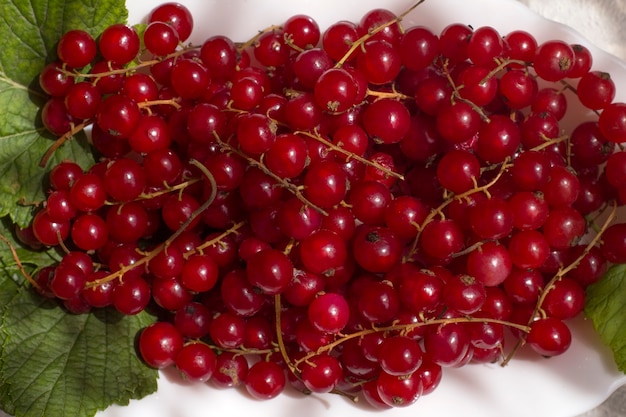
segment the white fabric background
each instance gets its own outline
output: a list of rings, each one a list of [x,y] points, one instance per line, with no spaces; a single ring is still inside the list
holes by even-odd
[[[580,32],[597,46],[621,58],[626,60],[626,0],[518,0],[522,3],[526,4],[529,8],[550,19],[566,24]]]

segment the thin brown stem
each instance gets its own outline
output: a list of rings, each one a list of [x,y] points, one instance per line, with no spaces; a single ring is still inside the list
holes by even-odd
[[[563,278],[568,273],[579,265],[579,264],[591,250],[595,246],[599,243],[603,234],[615,218],[617,213],[617,204],[613,201],[608,214],[600,229],[589,243],[585,247],[582,253],[573,261],[567,266],[559,270],[546,285],[539,298],[536,305],[533,316],[540,310],[547,295],[556,282]]]
[[[111,75],[115,75],[126,74],[143,68],[147,68],[171,58],[175,58],[184,54],[191,50],[201,48],[198,46],[189,46],[158,59],[154,59],[145,61],[142,61],[131,67],[127,67],[116,69],[110,69],[109,71],[98,73],[82,73],[64,70],[64,74],[73,77],[88,79],[96,79]]]
[[[32,286],[38,290],[41,290],[41,286],[34,279],[25,269],[19,257],[15,248],[11,242],[4,235],[0,234],[0,239],[8,246],[14,261],[21,273],[24,277]]]
[[[129,265],[122,265],[119,270],[112,273],[100,279],[87,283],[86,288],[94,287],[113,280],[121,278],[127,272],[139,266],[148,264],[151,260],[161,252],[167,249],[178,236],[183,233],[192,222],[208,207],[212,204],[217,194],[217,187],[213,175],[199,162],[192,159],[190,163],[200,169],[207,178],[211,185],[211,194],[204,203],[195,210],[190,216],[168,239],[146,254],[134,263]]]
[[[163,195],[183,190],[188,187],[200,181],[200,178],[193,178],[188,180],[172,186],[167,186],[164,189],[152,192],[140,194],[136,200],[138,201],[156,198]],[[111,205],[118,204],[117,202],[108,202],[107,204]]]
[[[237,46],[238,51],[240,52],[253,45],[258,41],[258,39],[266,33],[282,28],[282,26],[278,25],[272,25],[260,31],[257,34],[248,40],[242,43],[238,43]]]
[[[457,85],[453,79],[451,74],[448,68],[448,63],[449,62],[445,61],[442,66],[444,74],[449,84],[453,90],[450,99],[453,104],[455,100],[463,102],[471,106],[474,111],[479,114],[482,120],[489,122],[490,120],[486,113],[485,113],[481,107],[477,105],[473,102],[461,96],[460,91],[463,87],[463,85]]]
[[[201,253],[203,249],[214,245],[220,242],[227,236],[231,234],[235,233],[242,227],[246,224],[246,221],[243,221],[236,223],[227,230],[218,235],[214,238],[206,241],[200,245],[193,249],[189,251],[184,253],[183,255],[186,259],[190,256],[196,253]]]
[[[364,164],[372,167],[382,172],[386,175],[392,177],[402,180],[405,180],[403,175],[390,170],[383,166],[378,163],[374,162],[355,154],[331,142],[317,134],[312,133],[307,131],[297,131],[293,134],[306,136],[315,140],[323,144],[332,150],[340,153],[346,156],[347,158],[354,159]]]
[[[167,105],[172,106],[177,109],[177,110],[181,108],[181,106],[176,100],[170,99],[159,99],[161,100],[156,100],[141,102],[136,105],[141,109],[142,108],[147,108],[158,105]]]
[[[355,50],[356,51],[360,47],[368,40],[372,38],[375,34],[394,24],[400,23],[400,21],[422,3],[426,0],[420,0],[414,4],[402,13],[395,18],[375,28],[355,41],[341,59],[336,63],[335,68],[341,68],[349,58]]]
[[[546,136],[542,134],[545,141],[545,142],[532,148],[526,151],[540,151],[553,145],[565,141],[569,140],[569,135],[566,135],[560,136],[556,138],[550,138],[544,137]]]
[[[222,149],[234,153],[247,161],[248,165],[259,169],[269,176],[290,192],[303,203],[317,211],[324,216],[328,216],[328,212],[311,202],[304,196],[299,187],[290,182],[286,179],[272,172],[261,162],[249,156],[225,142],[223,142],[220,138],[216,138]]]
[[[281,316],[282,311],[281,295],[277,293],[274,297],[275,323],[275,328],[278,346],[279,350],[284,361],[287,366],[294,375],[298,375],[299,371],[291,359],[286,349],[282,333],[281,323],[282,325]]]
[[[436,208],[430,212],[418,228],[418,232],[407,255],[405,257],[405,261],[410,260],[417,252],[421,233],[426,225],[436,217],[439,215],[444,218],[443,210],[451,203],[456,200],[460,200],[478,192],[488,193],[489,188],[493,186],[512,165],[508,163],[509,159],[508,157],[499,167],[499,173],[489,182],[481,186],[477,186],[463,193],[457,195],[444,201]]]
[[[58,138],[48,149],[45,153],[40,161],[39,166],[44,168],[54,153],[59,148],[76,134],[84,129],[93,123],[93,120],[88,120],[78,124],[74,125],[70,130]]]
[[[39,166],[42,167],[46,166],[49,160],[56,151],[59,148],[76,134],[95,122],[91,119],[75,125],[67,132],[58,138],[47,150],[40,161]],[[149,108],[150,106],[161,105],[170,105],[178,109],[182,106],[174,100],[168,100],[156,100],[143,102],[136,105],[140,108]]]
[[[434,319],[416,323],[406,324],[394,324],[383,327],[374,327],[357,331],[347,335],[343,335],[336,340],[323,346],[315,352],[311,352],[290,363],[297,369],[298,365],[312,358],[313,356],[329,352],[346,341],[375,333],[398,332],[404,331],[408,332],[420,327],[458,323],[479,323],[483,322],[495,324],[500,324],[509,327],[517,329],[525,333],[529,331],[529,326],[502,320],[489,318],[480,318],[469,316],[463,316],[465,317]]]
[[[521,65],[526,67],[526,62],[519,60],[507,59],[499,61],[497,66],[492,69],[480,82],[479,85],[483,85],[491,78],[497,75],[501,70],[505,69],[508,65],[513,64]]]
[[[535,318],[542,310],[542,306],[549,291],[554,287],[555,283],[562,279],[566,274],[578,266],[578,265],[590,251],[595,246],[600,242],[602,235],[612,223],[617,213],[617,206],[615,202],[613,202],[609,213],[602,225],[600,229],[593,238],[586,246],[581,254],[567,266],[561,269],[551,278],[542,291],[539,297],[529,320],[528,325],[529,326]],[[525,342],[525,338],[521,337],[517,342],[513,349],[502,363],[502,366],[506,366],[510,361],[518,350]]]
[[[214,177],[208,169],[201,163],[194,159],[192,159],[188,162],[199,169],[205,176],[209,182],[211,187],[211,193],[207,199],[195,210],[192,213],[188,219],[169,237],[165,243],[167,248],[176,238],[182,234],[193,221],[213,203],[217,195],[217,185]]]
[[[376,97],[377,99],[388,98],[400,100],[407,100],[414,99],[411,97],[396,91],[380,91],[369,89],[367,89],[367,96]]]

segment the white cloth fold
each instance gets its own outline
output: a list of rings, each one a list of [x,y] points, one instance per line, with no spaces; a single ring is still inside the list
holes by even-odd
[[[626,60],[626,0],[518,0],[522,3],[526,4],[530,9],[547,18],[567,25],[578,31],[595,45],[620,58]]]

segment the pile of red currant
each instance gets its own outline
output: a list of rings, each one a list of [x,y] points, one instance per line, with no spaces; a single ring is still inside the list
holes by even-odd
[[[58,60],[41,71],[40,86],[51,97],[41,111],[44,125],[59,137],[41,163],[75,134],[88,127],[98,162],[86,171],[70,160],[51,168],[46,205],[18,235],[30,244],[59,247],[62,262],[40,269],[31,281],[41,294],[59,299],[70,312],[80,313],[110,307],[130,316],[149,307],[160,319],[140,333],[138,351],[147,365],[157,368],[176,366],[185,379],[246,388],[255,399],[275,398],[289,383],[302,392],[333,392],[364,399],[376,407],[406,406],[434,389],[442,378],[442,368],[509,360],[516,349],[527,344],[544,357],[563,353],[572,342],[567,320],[581,313],[585,303],[585,287],[601,279],[610,263],[626,263],[626,225],[614,223],[616,208],[626,200],[626,154],[616,145],[626,141],[626,104],[614,102],[615,86],[608,74],[593,70],[589,49],[557,40],[540,43],[525,30],[501,34],[493,28],[451,24],[438,34],[423,26],[403,27],[403,17],[384,9],[370,10],[359,22],[339,21],[322,31],[311,17],[298,14],[242,43],[217,35],[198,45],[184,46],[194,22],[187,8],[170,2],[153,10],[141,35],[130,25],[114,24],[95,37],[82,30],[67,31],[58,44]],[[572,130],[561,123],[574,99],[589,111]]]

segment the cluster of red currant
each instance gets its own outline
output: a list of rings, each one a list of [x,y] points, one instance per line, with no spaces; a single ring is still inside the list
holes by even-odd
[[[547,357],[565,352],[572,339],[566,320],[580,314],[585,304],[585,287],[601,278],[610,263],[626,262],[626,226],[612,223],[616,207],[626,200],[626,152],[616,151],[616,144],[626,141],[626,104],[614,102],[615,87],[608,74],[593,70],[589,49],[556,40],[540,43],[525,30],[501,35],[493,28],[451,24],[437,35],[424,26],[402,27],[402,17],[383,9],[370,10],[359,22],[338,21],[322,32],[312,17],[296,15],[240,44],[218,35],[197,46],[181,46],[192,32],[192,15],[181,5],[168,3],[153,10],[141,39],[133,27],[119,24],[108,27],[97,40],[82,30],[68,31],[58,43],[58,61],[47,66],[39,77],[42,89],[51,96],[41,113],[45,127],[60,137],[50,152],[88,125],[99,161],[86,172],[70,160],[51,168],[47,204],[18,235],[26,242],[59,247],[65,256],[59,264],[41,269],[32,280],[41,293],[61,300],[72,313],[111,306],[125,314],[136,314],[151,305],[162,319],[144,330],[139,337],[139,352],[145,362],[156,369],[175,365],[187,379],[227,386],[244,385],[255,398],[275,398],[289,382],[302,391],[360,394],[375,407],[406,406],[438,386],[443,368],[508,359],[504,345],[507,332]],[[561,123],[570,102],[577,98],[590,116],[568,132]],[[599,212],[608,213],[595,238],[583,241]]]

